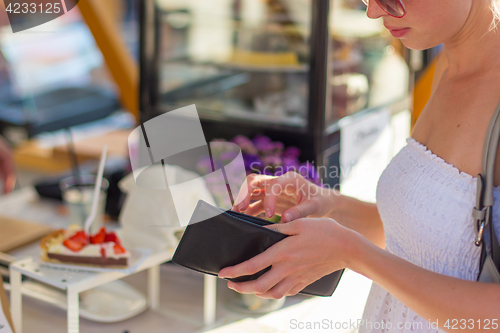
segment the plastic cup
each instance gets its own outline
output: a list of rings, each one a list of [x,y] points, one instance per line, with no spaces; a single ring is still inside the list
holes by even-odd
[[[69,225],[75,224],[78,225],[82,228],[84,228],[84,224],[87,217],[90,213],[92,204],[94,188],[96,181],[96,177],[92,175],[82,175],[78,178],[79,182],[77,182],[73,176],[64,179],[60,181],[60,187],[63,201],[69,212]],[[107,195],[107,191],[109,184],[107,180],[103,177],[101,188],[95,219],[93,221],[90,228],[90,233],[95,233],[104,225],[104,218]]]

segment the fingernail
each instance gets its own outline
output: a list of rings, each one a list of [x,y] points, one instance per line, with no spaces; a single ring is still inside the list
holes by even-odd
[[[241,211],[240,212],[244,210],[244,208],[243,204],[239,204],[237,209],[239,210],[237,211]]]
[[[272,217],[270,208],[268,208],[264,211],[266,212],[266,216],[267,218],[271,218]]]
[[[284,222],[290,222],[292,219],[292,217],[290,213],[285,213],[284,216]]]

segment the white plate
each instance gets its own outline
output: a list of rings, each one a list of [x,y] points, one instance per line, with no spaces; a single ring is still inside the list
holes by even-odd
[[[151,249],[141,248],[136,248],[132,249],[128,249],[131,255],[129,259],[129,266],[125,268],[97,267],[80,265],[46,262],[42,260],[39,257],[34,259],[33,261],[41,265],[45,266],[65,269],[72,270],[76,270],[98,272],[119,272],[127,274],[131,274],[136,271],[140,264],[145,261],[152,251]]]
[[[87,291],[80,293],[80,310],[81,316],[94,321],[103,322],[115,322],[124,320],[132,317],[142,312],[147,309],[147,304],[146,299],[143,294],[131,286],[121,281],[115,281]]]
[[[142,312],[147,309],[147,303],[144,295],[133,287],[122,281],[118,280],[80,293],[80,307],[79,312],[81,317],[92,321],[109,323],[116,322],[128,319]],[[44,301],[62,309],[66,309],[66,293],[62,290],[29,280],[23,283],[23,295]]]

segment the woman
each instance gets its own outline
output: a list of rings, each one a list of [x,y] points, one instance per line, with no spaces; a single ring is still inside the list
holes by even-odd
[[[377,190],[377,205],[342,196],[332,190],[319,191],[294,172],[277,178],[251,175],[248,180],[251,190],[262,189],[266,191],[242,192],[238,199],[245,198],[233,209],[254,215],[264,211],[269,216],[280,214],[284,223],[271,226],[273,230],[292,235],[259,255],[241,264],[220,270],[219,277],[234,277],[251,274],[271,265],[272,269],[255,281],[240,283],[227,282],[229,287],[241,293],[252,293],[267,298],[279,298],[285,295],[294,295],[307,285],[325,275],[342,268],[348,268],[374,280],[363,318],[366,322],[391,324],[393,332],[425,332],[454,331],[458,328],[474,331],[485,329],[500,329],[500,285],[476,283],[480,249],[473,244],[474,234],[471,212],[475,202],[476,180],[473,176],[481,172],[481,156],[488,124],[500,98],[500,31],[495,27],[498,17],[499,0],[401,0],[406,13],[401,19],[391,16],[379,6],[398,1],[369,0],[367,14],[371,18],[383,17],[385,26],[410,49],[426,49],[442,43],[448,62],[447,68],[437,80],[431,97],[416,124],[408,144],[393,159],[380,178]],[[500,236],[500,205],[496,202],[494,208],[494,227]],[[495,185],[500,185],[500,162],[498,161]],[[365,325],[359,331],[382,331]],[[500,190],[497,186],[494,197],[498,200]],[[258,201],[250,205],[250,199]]]

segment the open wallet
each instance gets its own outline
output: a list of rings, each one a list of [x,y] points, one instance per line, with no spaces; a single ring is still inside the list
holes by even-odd
[[[196,271],[217,276],[219,271],[225,267],[237,265],[263,252],[274,244],[289,236],[264,227],[273,223],[262,219],[230,210],[226,211],[199,200],[186,229],[174,254],[172,261],[177,264]],[[303,289],[300,294],[319,296],[331,296],[337,287],[344,270],[338,270],[314,282]],[[271,266],[255,274],[227,280],[237,282],[244,282],[256,279],[272,268]]]

